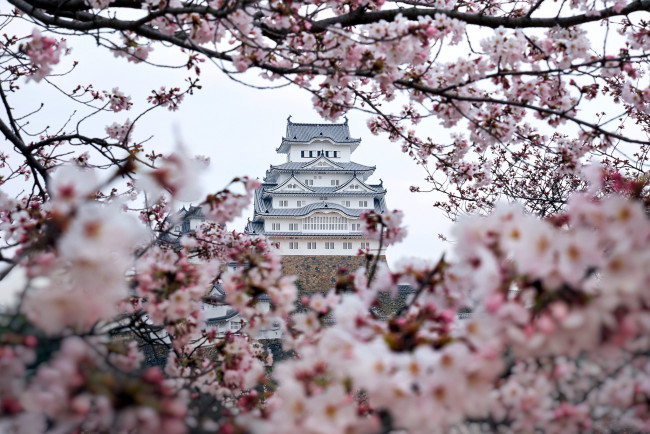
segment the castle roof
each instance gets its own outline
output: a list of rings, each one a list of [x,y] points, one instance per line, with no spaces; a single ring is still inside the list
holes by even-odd
[[[304,196],[322,195],[345,196],[345,195],[356,196],[360,195],[360,191],[342,190],[340,186],[335,187],[307,187],[309,191],[291,191],[285,190],[279,191],[272,188],[264,191],[264,197],[270,196],[271,194],[284,195],[306,195]],[[387,192],[383,187],[375,185],[375,186],[365,184],[371,191],[371,193],[378,194],[384,194]],[[361,192],[364,193],[368,192]]]
[[[351,144],[354,151],[360,142],[360,138],[351,138],[349,130],[348,121],[338,124],[298,123],[290,122],[291,115],[287,120],[286,135],[283,137],[281,145],[275,151],[286,154],[291,144],[309,143],[318,139],[328,139],[335,143],[347,144]]]
[[[266,197],[262,189],[258,189],[255,193],[254,204],[256,222],[258,217],[262,218],[271,217],[304,217],[318,210],[333,210],[338,211],[347,216],[352,217],[359,217],[362,213],[368,209],[349,208],[335,203],[323,201],[309,204],[299,208],[273,208],[271,199]],[[382,213],[386,211],[385,196],[382,194],[374,198],[373,209],[378,213]]]
[[[353,162],[334,162],[326,157],[321,157],[324,159],[332,163],[332,166],[328,166],[308,167],[313,166],[314,160],[303,162],[289,162],[278,165],[271,165],[271,170],[280,171],[320,171],[347,172],[352,172],[356,171],[360,172],[373,171],[377,168],[374,166],[368,166]]]

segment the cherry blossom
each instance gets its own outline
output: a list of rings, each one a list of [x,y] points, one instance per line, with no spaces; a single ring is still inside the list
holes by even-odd
[[[35,68],[35,72],[27,78],[38,82],[50,74],[52,70],[52,66],[59,63],[61,54],[66,52],[66,42],[63,40],[57,40],[43,35],[39,29],[34,29],[31,36],[31,40],[25,45],[24,50],[29,57]]]

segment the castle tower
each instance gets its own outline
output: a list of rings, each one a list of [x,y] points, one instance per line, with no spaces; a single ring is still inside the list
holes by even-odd
[[[248,234],[265,234],[272,243],[276,243],[281,254],[284,273],[298,276],[297,285],[304,291],[321,291],[329,289],[335,281],[336,272],[341,266],[352,270],[365,265],[363,257],[356,256],[359,250],[369,248],[372,254],[383,256],[385,251],[378,252],[379,246],[377,241],[364,238],[362,232],[363,223],[359,218],[362,212],[372,210],[380,213],[386,210],[385,197],[386,191],[381,184],[371,184],[366,182],[376,168],[351,161],[351,155],[361,142],[350,135],[347,119],[343,124],[316,124],[292,123],[289,116],[285,136],[276,151],[281,154],[286,154],[286,163],[270,167],[260,188],[256,192],[254,202],[254,215],[245,228]]]

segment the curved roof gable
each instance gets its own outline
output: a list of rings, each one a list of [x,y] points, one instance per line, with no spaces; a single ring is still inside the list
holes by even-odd
[[[376,189],[369,186],[363,182],[358,178],[357,179],[356,172],[353,177],[349,180],[340,186],[334,191],[339,192],[350,191],[357,192],[380,193],[386,192],[382,189]],[[358,184],[359,188],[353,189],[351,187]]]
[[[307,192],[313,192],[314,190],[307,186],[302,183],[292,174],[292,176],[288,178],[285,182],[281,184],[276,187],[265,189],[266,192],[272,193],[276,193],[285,190],[289,190],[288,184],[296,184],[300,187],[298,189],[292,188],[290,192],[296,192],[300,191]]]
[[[321,154],[321,155],[314,160],[305,164],[304,164],[302,168],[307,169],[311,169],[318,168],[316,169],[324,168],[343,169],[342,165],[335,162],[325,156]]]
[[[310,167],[314,160],[306,162],[288,162],[278,165],[271,165],[270,169],[267,173],[267,177],[270,176],[273,171],[290,171],[319,170],[343,172],[351,172],[355,171],[360,172],[374,172],[376,166],[367,166],[353,162],[332,162],[336,165],[329,167]],[[327,158],[326,156],[321,158]]]

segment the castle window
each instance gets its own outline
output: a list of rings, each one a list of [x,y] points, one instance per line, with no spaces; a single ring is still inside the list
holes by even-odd
[[[354,223],[350,226],[352,226],[352,231],[360,231],[360,224],[358,223]]]
[[[316,249],[317,247],[317,243],[315,242],[308,242],[308,249]]]
[[[279,207],[288,207],[288,200],[280,200],[279,203]]]
[[[305,206],[306,202],[304,200],[300,201],[300,200],[296,202],[298,208],[299,207]]]
[[[231,321],[231,330],[239,330],[241,328],[241,324],[242,323],[233,321],[232,323]]]
[[[301,151],[301,158],[305,158],[305,151],[303,151],[305,150]]]
[[[299,227],[299,224],[297,223],[290,223],[289,226],[289,230],[292,231],[298,231]]]
[[[325,249],[334,249],[334,243],[332,242],[326,242],[325,245]]]
[[[368,206],[368,202],[366,201],[359,201],[359,207],[363,208],[367,208]]]
[[[335,179],[331,180],[331,185],[333,186],[337,186],[339,185],[339,181],[340,180]]]
[[[312,158],[313,158],[313,151],[309,151],[309,157]]]
[[[350,242],[344,242],[343,245],[343,249],[352,249],[352,243]]]
[[[350,207],[351,205],[350,201],[349,200],[347,201],[342,201],[342,205],[347,206],[345,207]]]
[[[361,242],[360,244],[360,248],[363,249],[369,249],[370,245],[369,246],[369,242]]]
[[[279,231],[281,227],[281,224],[279,223],[272,223],[272,230],[277,230]]]
[[[361,187],[357,184],[354,184],[349,187],[349,188],[353,190],[356,190],[360,188]]]
[[[325,151],[325,156],[328,157],[330,156],[330,152],[329,151]]]
[[[309,217],[303,220],[303,230],[308,231],[322,231],[341,230],[348,231],[348,219],[343,217],[327,216],[316,216],[314,217]]]
[[[313,184],[314,184],[312,179],[305,179],[305,185],[309,186],[313,186]]]
[[[339,157],[338,153],[339,155],[339,151],[333,151],[333,158],[337,158]]]
[[[299,248],[299,243],[297,242],[290,242],[289,245],[289,249],[295,250]]]

